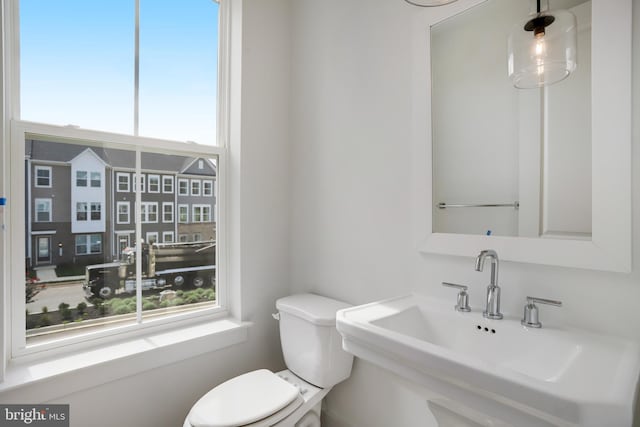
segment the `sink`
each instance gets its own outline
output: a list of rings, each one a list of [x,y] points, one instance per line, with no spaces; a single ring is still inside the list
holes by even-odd
[[[632,424],[635,395],[640,369],[640,346],[636,342],[568,328],[528,328],[520,325],[520,318],[506,316],[502,321],[483,318],[480,309],[465,313],[457,312],[449,302],[413,294],[341,310],[337,316],[337,328],[343,338],[343,347],[351,353],[431,389],[435,388],[451,398],[489,411],[498,418],[521,420],[520,416],[529,417],[532,425],[601,426],[605,425],[628,426]]]

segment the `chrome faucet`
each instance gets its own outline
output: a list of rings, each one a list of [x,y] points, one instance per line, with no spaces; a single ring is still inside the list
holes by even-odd
[[[483,316],[490,319],[502,319],[503,315],[500,311],[500,293],[501,289],[498,285],[498,273],[499,261],[497,253],[493,250],[489,249],[485,250],[482,250],[476,259],[475,270],[478,271],[483,271],[485,258],[491,258],[491,270],[490,283],[487,288],[486,307]]]

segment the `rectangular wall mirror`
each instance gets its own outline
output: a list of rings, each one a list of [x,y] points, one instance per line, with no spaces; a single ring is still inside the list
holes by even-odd
[[[627,272],[630,268],[631,228],[630,152],[631,134],[630,106],[631,62],[631,0],[550,0],[550,9],[570,10],[577,18],[577,69],[564,80],[540,89],[515,89],[507,74],[507,38],[513,27],[527,18],[531,7],[529,0],[461,0],[436,10],[423,11],[414,21],[414,106],[413,145],[427,162],[423,165],[416,161],[415,197],[427,199],[416,203],[416,216],[422,235],[419,248],[426,252],[473,256],[479,249],[492,248],[507,260]]]

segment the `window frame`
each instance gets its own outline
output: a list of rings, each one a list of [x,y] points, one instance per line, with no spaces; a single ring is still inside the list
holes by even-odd
[[[177,191],[179,196],[189,196],[190,190],[190,186],[189,179],[181,178],[179,178],[178,181]],[[182,190],[182,184],[186,184],[184,193]]]
[[[162,234],[162,243],[175,243],[174,234],[174,232],[172,231],[163,231]],[[167,241],[166,237],[168,236],[172,236],[171,237],[170,241]]]
[[[123,224],[130,224],[130,215],[131,209],[130,202],[128,201],[118,201],[116,204],[116,224],[120,225]],[[122,206],[126,206],[126,215],[127,219],[125,223],[120,220],[121,211],[120,213],[120,207]]]
[[[101,221],[102,219],[102,203],[100,202],[90,202],[89,205],[89,215],[90,221]],[[93,218],[95,213],[97,213],[97,218]],[[93,208],[97,207],[97,209]]]
[[[202,181],[199,179],[190,179],[189,182],[190,192],[190,196],[195,197],[199,197],[201,194]]]
[[[116,192],[130,192],[131,186],[130,187],[131,179],[131,174],[127,172],[116,172]],[[126,189],[121,189],[120,186],[120,178],[122,177],[126,177]]]
[[[85,170],[76,170],[75,175],[75,187],[88,188],[89,186],[89,172]],[[84,174],[83,173],[86,175],[84,177],[81,181],[80,174]],[[79,182],[85,182],[84,183],[84,185],[80,185]]]
[[[161,193],[161,182],[160,175],[156,174],[148,174],[147,177],[147,187],[148,193],[152,193],[154,194]],[[152,185],[152,180],[156,181],[157,187],[158,188],[154,191],[151,189]]]
[[[205,197],[212,197],[214,192],[213,190],[214,186],[214,181],[212,180],[202,180],[202,196]]]
[[[53,222],[53,208],[52,204],[53,200],[50,198],[34,198],[34,206],[35,216],[34,214],[35,223],[49,223]],[[48,204],[48,210],[43,212],[48,212],[48,220],[40,220],[38,216],[39,213],[38,208],[38,204],[45,202]]]
[[[89,188],[102,188],[102,175],[100,172],[94,171],[89,171]],[[97,185],[94,185],[94,181],[95,183],[97,180]],[[97,176],[97,179],[94,179],[95,176]]]
[[[110,347],[116,349],[97,360],[84,358],[77,368],[100,367],[100,375],[88,377],[82,385],[77,385],[73,390],[78,391],[120,378],[120,361],[132,356],[136,360],[148,360],[145,337],[162,336],[166,344],[150,352],[156,354],[164,348],[191,348],[192,338],[185,338],[184,330],[207,339],[207,351],[247,340],[248,325],[228,317],[230,313],[240,319],[239,302],[229,303],[229,265],[229,247],[227,234],[234,236],[229,227],[228,218],[237,218],[238,205],[230,203],[227,186],[232,176],[229,172],[230,142],[238,127],[240,117],[231,109],[232,99],[239,100],[240,86],[230,78],[233,70],[239,69],[241,62],[241,25],[231,25],[232,20],[241,23],[242,8],[227,0],[213,0],[219,4],[218,88],[216,145],[194,147],[183,142],[137,137],[100,131],[91,131],[72,126],[59,126],[20,121],[18,30],[19,19],[17,2],[5,2],[2,16],[4,41],[0,46],[4,61],[1,65],[4,83],[1,131],[4,137],[0,143],[0,186],[10,200],[17,200],[25,195],[24,164],[25,134],[55,136],[66,139],[94,140],[97,136],[123,148],[146,147],[157,152],[166,149],[168,154],[178,152],[187,155],[202,155],[217,159],[217,182],[214,190],[218,197],[215,206],[217,237],[217,306],[195,313],[186,313],[135,325],[97,332],[75,339],[68,339],[41,345],[33,349],[26,349],[24,336],[25,310],[19,309],[24,302],[24,291],[13,287],[10,283],[19,283],[25,278],[21,262],[11,264],[13,258],[22,259],[26,244],[23,233],[25,229],[24,207],[19,203],[11,203],[6,209],[5,222],[8,233],[0,233],[0,290],[6,295],[0,302],[7,316],[0,320],[0,334],[6,351],[0,352],[0,390],[32,383],[59,375],[66,375],[67,369],[57,368],[55,363],[34,378],[29,368],[40,359],[62,360],[66,357],[79,356],[90,349]],[[176,357],[159,364],[178,362],[199,353],[185,352],[174,353]],[[132,349],[130,344],[145,343],[144,349]],[[52,390],[44,393],[52,397],[61,396]],[[8,242],[14,241],[18,244],[8,251]],[[133,372],[142,372],[148,368],[134,368]],[[128,179],[130,189],[133,173]],[[16,145],[8,141],[20,141]]]
[[[39,188],[52,188],[52,167],[50,166],[35,165],[34,168],[34,187]],[[49,181],[48,185],[40,185],[38,182],[39,177],[37,172],[41,170],[45,170],[48,171],[48,181]]]
[[[165,194],[173,194],[174,192],[174,176],[170,175],[162,175],[162,193]],[[166,182],[170,182],[170,186],[171,188],[168,192],[166,189]]]
[[[103,253],[103,239],[100,233],[84,233],[80,234],[76,234],[74,239],[75,255],[78,256],[85,256],[98,255]],[[100,243],[99,241],[100,247],[100,251],[92,251],[93,244],[91,238],[95,236],[100,236],[101,238]],[[84,243],[87,249],[87,252],[78,252],[77,248],[79,247],[78,242],[79,238],[84,238],[85,242]]]
[[[173,223],[174,221],[175,214],[174,203],[172,202],[163,202],[162,205],[162,213],[161,211],[162,219],[162,223]],[[167,219],[166,216],[167,212],[165,211],[165,207],[170,207],[170,215],[171,215],[170,219]]]
[[[178,207],[178,214],[177,216],[179,225],[180,224],[189,224],[190,215],[189,212],[189,205],[187,204],[179,204]],[[186,217],[185,221],[182,221],[181,210],[182,212],[183,208],[186,215]]]

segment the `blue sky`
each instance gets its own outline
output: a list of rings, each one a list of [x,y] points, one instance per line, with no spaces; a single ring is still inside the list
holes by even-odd
[[[20,0],[21,76],[21,119],[62,125],[74,124],[85,128],[131,134],[133,130],[135,0]],[[140,0],[140,135],[211,144],[215,143],[218,27],[218,4],[210,0]]]

